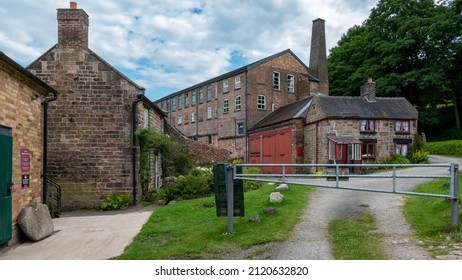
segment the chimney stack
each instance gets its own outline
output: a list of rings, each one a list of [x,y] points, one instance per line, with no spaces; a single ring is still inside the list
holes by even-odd
[[[328,80],[327,57],[325,29],[325,20],[318,18],[319,19],[313,20],[311,40],[310,60],[309,65],[310,74],[314,76],[319,79],[320,83],[319,91],[324,94],[328,95],[329,91]]]
[[[371,102],[375,102],[376,92],[376,84],[371,77],[369,77],[367,83],[361,86],[360,91],[360,96],[365,98],[367,101]]]
[[[58,49],[70,49],[76,51],[84,50],[88,49],[88,36],[89,18],[85,11],[77,8],[77,2],[70,2],[70,9],[57,9],[58,33]]]

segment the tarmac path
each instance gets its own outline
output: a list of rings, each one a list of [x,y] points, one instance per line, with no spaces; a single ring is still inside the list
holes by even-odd
[[[37,242],[27,242],[9,250],[0,255],[0,260],[103,260],[112,258],[121,254],[126,246],[130,244],[133,239],[152,214],[154,207],[150,206],[145,207],[137,206],[125,210],[113,211],[86,211],[64,212],[60,218],[53,219],[54,227],[54,233],[50,236]]]

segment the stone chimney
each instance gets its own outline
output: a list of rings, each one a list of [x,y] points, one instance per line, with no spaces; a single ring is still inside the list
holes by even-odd
[[[76,51],[88,49],[88,36],[89,18],[85,11],[81,9],[77,9],[77,2],[70,2],[70,9],[57,9],[58,31],[58,49],[71,49]]]
[[[360,96],[364,98],[368,101],[371,102],[375,102],[376,92],[376,84],[371,77],[369,77],[367,83],[361,86],[360,91]]]
[[[313,21],[311,39],[311,45],[310,56],[309,69],[311,74],[320,80],[320,84],[319,91],[324,94],[328,95],[329,92],[328,79],[327,58],[325,28],[325,20],[319,18]]]

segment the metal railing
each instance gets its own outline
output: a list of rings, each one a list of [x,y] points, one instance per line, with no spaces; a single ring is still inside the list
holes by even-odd
[[[234,179],[241,180],[248,180],[277,183],[293,184],[336,189],[371,192],[432,197],[443,198],[451,203],[451,227],[454,229],[459,228],[458,208],[459,192],[458,164],[234,164]],[[412,190],[403,190],[398,187],[398,180],[413,179],[428,179],[447,178],[450,180],[449,191],[448,195],[442,194],[416,192]],[[244,172],[238,173],[236,169],[237,166],[242,166],[244,170],[249,167],[273,168],[277,167],[282,172],[267,174],[245,174]],[[375,168],[388,169],[388,171],[369,174],[353,174],[344,171],[354,167],[362,169],[369,168]],[[355,183],[359,185],[360,179],[371,178],[381,179],[380,183],[366,187],[354,186]],[[295,170],[323,169],[326,171],[313,173],[303,172],[292,174],[287,173],[288,168]],[[411,167],[431,169],[425,172],[410,174],[406,174],[406,170]],[[320,179],[331,180],[331,184],[321,183]],[[351,178],[356,178],[353,182],[345,183]],[[383,186],[390,183],[389,187]]]
[[[48,197],[46,203],[49,209],[52,218],[56,218],[60,216],[61,212],[61,186],[47,176],[45,177],[46,181],[47,197]]]

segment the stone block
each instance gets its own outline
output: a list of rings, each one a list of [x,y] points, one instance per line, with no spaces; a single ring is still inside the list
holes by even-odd
[[[270,195],[270,202],[274,202],[281,203],[284,198],[284,196],[279,192],[272,192]]]
[[[53,222],[47,206],[46,204],[39,204],[36,208],[29,206],[22,209],[18,217],[18,223],[23,231],[30,240],[34,241],[38,241],[52,234],[54,230]]]

